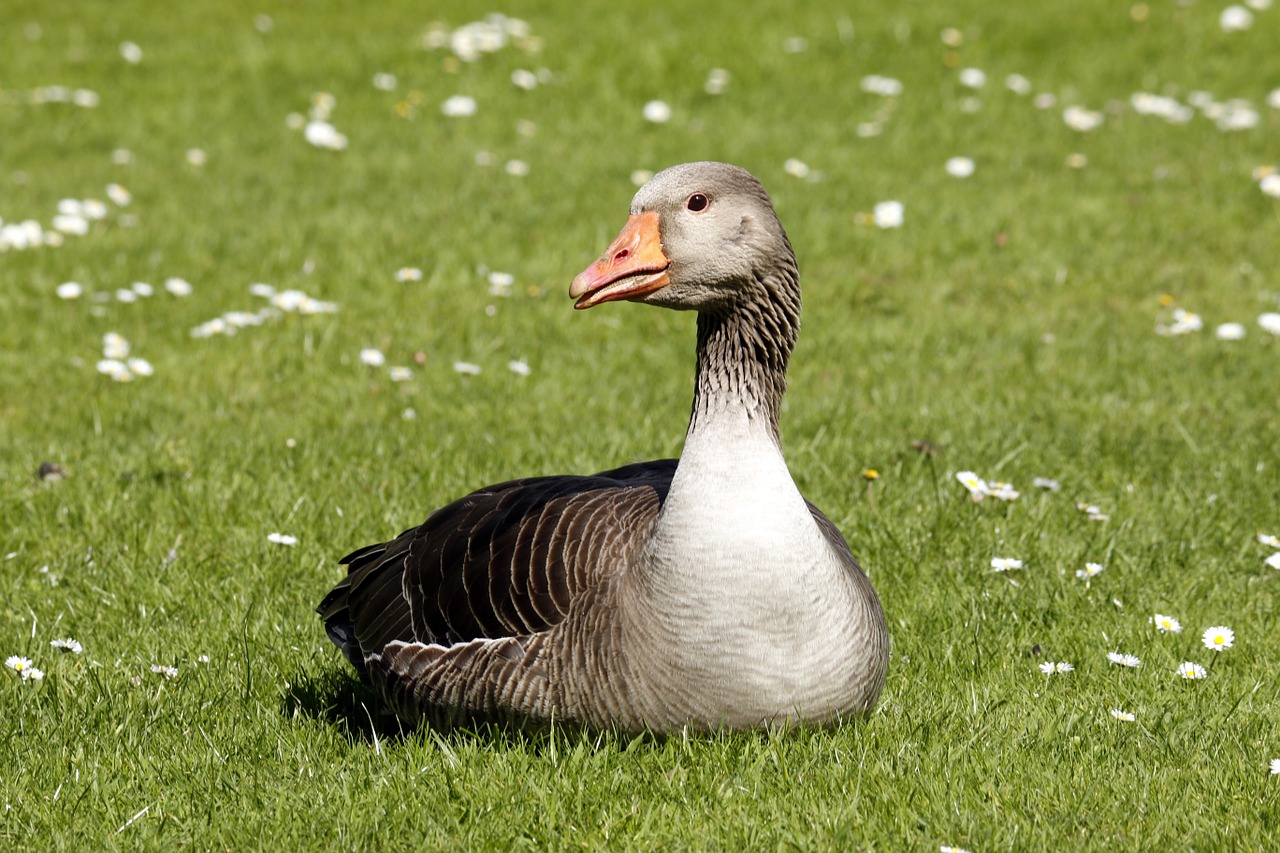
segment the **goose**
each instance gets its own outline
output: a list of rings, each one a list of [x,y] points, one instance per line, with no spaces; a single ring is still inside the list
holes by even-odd
[[[633,464],[589,476],[550,476],[514,480],[480,489],[430,513],[425,522],[388,541],[356,550],[341,561],[348,573],[317,607],[329,637],[393,712],[407,725],[495,721],[655,731],[774,728],[797,723],[822,725],[870,713],[886,680],[889,634],[878,596],[835,525],[799,493],[784,460],[778,427],[787,366],[797,335],[801,303],[795,255],[765,189],[748,171],[724,163],[700,162],[671,167],[654,176],[636,192],[625,227],[601,256],[574,279],[569,291],[577,310],[622,300],[697,312],[696,381],[690,420],[680,458]]]

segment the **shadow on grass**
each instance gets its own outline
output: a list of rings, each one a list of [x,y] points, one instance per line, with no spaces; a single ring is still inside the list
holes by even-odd
[[[393,741],[401,739],[410,732],[381,701],[374,691],[348,672],[335,670],[316,676],[302,672],[290,681],[290,685],[281,698],[281,710],[286,716],[308,718],[334,726],[352,742],[372,744],[381,741]]]
[[[860,726],[861,720],[850,719],[841,724],[814,726],[790,725],[774,729],[653,732],[631,732],[613,729],[599,730],[571,723],[525,720],[498,720],[472,719],[449,723],[423,723],[415,727],[402,723],[372,689],[344,668],[315,675],[300,672],[281,698],[281,711],[286,717],[311,719],[337,728],[351,743],[380,748],[393,747],[406,741],[429,740],[446,749],[498,748],[513,749],[533,755],[552,755],[583,745],[592,751],[629,752],[638,749],[660,749],[719,744],[730,751],[756,748],[785,740],[839,737],[840,730]]]
[[[373,689],[347,671],[337,670],[317,675],[298,673],[281,697],[281,712],[287,717],[312,719],[335,727],[352,743],[387,746],[424,735],[442,745],[455,746],[481,744],[519,749],[536,754],[564,749],[566,743],[590,742],[595,749],[608,749],[623,752],[642,744],[653,745],[662,743],[668,736],[650,731],[638,734],[612,730],[598,731],[571,724],[541,721],[472,719],[453,723],[422,724],[415,727],[403,724],[381,700]]]

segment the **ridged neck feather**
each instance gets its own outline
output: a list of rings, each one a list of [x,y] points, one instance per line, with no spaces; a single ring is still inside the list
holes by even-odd
[[[759,275],[742,285],[747,295],[728,309],[701,311],[698,316],[696,383],[689,432],[692,437],[701,423],[722,414],[743,413],[751,420],[763,423],[780,448],[779,424],[780,406],[786,383],[786,371],[798,332],[801,302],[797,270],[793,256],[788,252],[785,260],[764,276]]]

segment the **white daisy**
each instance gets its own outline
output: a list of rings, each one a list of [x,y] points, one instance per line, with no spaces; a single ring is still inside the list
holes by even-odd
[[[1280,569],[1280,552],[1276,552],[1264,561],[1265,565],[1275,569]]]
[[[1018,95],[1026,95],[1030,93],[1032,89],[1032,85],[1028,78],[1020,74],[1014,73],[1006,76],[1005,81],[1006,88]]]
[[[885,97],[896,97],[902,94],[903,85],[899,80],[879,75],[869,75],[862,78],[860,86],[863,91]]]
[[[976,501],[982,500],[984,496],[988,494],[988,487],[985,481],[972,471],[963,471],[956,474],[957,480],[968,489],[972,498]]]
[[[1256,535],[1259,543],[1275,548],[1280,548],[1280,537],[1273,534],[1266,534],[1260,533]]]
[[[510,79],[513,85],[525,91],[532,91],[538,84],[538,78],[535,73],[526,69],[517,69],[512,72]]]
[[[1103,116],[1101,112],[1092,111],[1080,106],[1069,106],[1064,110],[1063,117],[1064,122],[1069,128],[1083,133],[1093,131],[1103,123]]]
[[[414,282],[422,280],[423,274],[421,269],[414,267],[403,267],[396,272],[396,280],[400,282]]]
[[[1049,675],[1053,674],[1055,670],[1055,666],[1054,662],[1046,661],[1039,664],[1039,668],[1042,673]]]
[[[63,652],[68,652],[74,654],[81,654],[83,650],[81,643],[72,638],[68,637],[63,639],[55,639],[50,642],[51,647]]]
[[[667,103],[661,100],[651,100],[644,105],[643,111],[643,115],[646,120],[655,123],[664,123],[670,120],[672,116],[672,109]]]
[[[1015,558],[1004,558],[999,557],[991,559],[990,564],[994,571],[1001,572],[1023,568],[1023,561]]]
[[[1057,492],[1061,489],[1061,485],[1059,481],[1053,479],[1041,477],[1035,477],[1032,484],[1037,488],[1043,489],[1049,491]]]
[[[525,360],[512,360],[508,362],[507,366],[510,371],[521,376],[529,376],[531,372],[531,368]]]
[[[1270,312],[1262,314],[1258,317],[1257,321],[1260,327],[1265,331],[1274,335],[1280,335],[1280,313],[1274,313]],[[1280,184],[1278,184],[1278,190],[1277,195],[1280,195]]]
[[[1231,628],[1224,626],[1214,626],[1205,630],[1202,636],[1202,641],[1206,648],[1216,651],[1220,651],[1233,647],[1234,633]]]
[[[1263,177],[1259,182],[1259,187],[1263,193],[1269,196],[1280,198],[1280,172]]]
[[[873,211],[873,219],[876,226],[882,229],[891,229],[903,227],[904,219],[904,206],[900,202],[893,200],[880,202],[876,204]]]
[[[1063,661],[1055,663],[1054,667],[1055,673],[1065,673],[1073,671],[1074,667],[1071,663]]]
[[[1236,322],[1229,322],[1218,325],[1215,330],[1215,336],[1220,340],[1232,341],[1243,339],[1246,335],[1246,329],[1243,324]]]
[[[119,49],[122,57],[131,64],[136,64],[142,61],[143,55],[143,51],[137,44],[130,41],[122,42]]]
[[[786,173],[795,177],[803,179],[810,174],[810,167],[804,162],[796,158],[790,158],[785,161],[783,168]]]
[[[1111,663],[1122,666],[1132,668],[1137,668],[1141,666],[1141,661],[1137,656],[1130,654],[1124,654],[1117,652],[1109,652],[1106,657]]]
[[[530,167],[526,161],[518,159],[510,159],[504,166],[504,171],[511,176],[522,177],[529,175]]]
[[[1193,662],[1187,661],[1179,665],[1177,672],[1182,678],[1190,680],[1199,680],[1205,678],[1207,673],[1203,666]]]
[[[1272,775],[1280,775],[1280,758],[1275,758],[1270,761],[1269,770]]]
[[[465,375],[479,375],[481,372],[481,367],[476,364],[462,361],[458,361],[453,363],[453,368],[455,372]]]
[[[83,291],[82,287],[79,283],[73,282],[66,282],[57,286],[55,292],[58,297],[65,300],[70,300],[78,298],[82,295]]]
[[[1157,613],[1148,619],[1160,632],[1181,633],[1182,629],[1180,622],[1172,617]]]
[[[1110,714],[1116,719],[1120,721],[1127,722],[1135,721],[1136,718],[1134,714],[1120,709],[1111,709]]]
[[[712,68],[709,73],[704,88],[707,93],[713,95],[719,95],[724,93],[729,85],[731,78],[730,72],[722,68]]]
[[[413,373],[410,367],[404,366],[392,366],[389,370],[389,376],[392,381],[399,382],[410,381],[413,377]]]
[[[14,655],[7,658],[5,662],[6,667],[12,669],[20,674],[32,667],[33,663],[31,659],[21,656]]]
[[[987,76],[981,69],[969,67],[960,71],[959,76],[959,80],[961,84],[967,87],[976,89],[984,87],[987,81]]]
[[[165,290],[175,297],[184,297],[190,295],[193,290],[192,285],[184,279],[177,277],[170,277],[165,280],[164,286]]]
[[[987,485],[987,493],[993,497],[1001,500],[1008,501],[1015,500],[1021,495],[1011,484],[1002,482],[992,482]]]
[[[1085,568],[1076,571],[1077,578],[1087,580],[1091,579],[1099,574],[1105,569],[1103,565],[1096,563],[1086,563]]]
[[[361,350],[359,356],[361,363],[373,367],[379,367],[385,364],[385,355],[378,349],[370,347]]]
[[[186,152],[185,157],[189,165],[199,167],[205,165],[207,161],[207,154],[203,149],[197,148],[191,148]]]
[[[304,137],[308,143],[316,147],[332,150],[345,150],[348,146],[348,138],[327,121],[313,119],[307,123],[304,129]]]
[[[1253,23],[1253,14],[1246,8],[1236,5],[1232,5],[1225,8],[1220,15],[1219,22],[1221,29],[1225,32],[1237,32],[1249,29]]]
[[[36,667],[32,666],[22,672],[22,677],[24,681],[30,680],[35,681],[41,681],[44,677],[43,671]]]
[[[976,168],[975,163],[970,157],[956,156],[948,159],[945,164],[945,169],[947,173],[957,178],[966,178],[972,175]]]
[[[295,546],[299,540],[294,536],[277,532],[272,532],[267,536],[268,541],[277,544],[289,546]]]
[[[169,679],[176,678],[179,673],[177,667],[154,664],[150,666],[150,672],[162,675]]]
[[[111,183],[106,186],[105,192],[112,202],[121,207],[127,206],[131,203],[132,197],[131,193],[123,186],[117,183]]]
[[[395,75],[387,72],[379,72],[374,74],[372,81],[372,85],[377,89],[381,91],[394,91],[397,85],[397,79]]]

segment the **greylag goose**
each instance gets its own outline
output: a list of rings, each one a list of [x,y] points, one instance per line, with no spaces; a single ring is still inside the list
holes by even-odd
[[[802,304],[792,248],[762,185],[744,169],[706,161],[672,167],[655,176],[636,193],[625,228],[602,256],[575,278],[569,292],[579,310],[620,299],[697,312],[696,388],[681,458],[634,464],[590,476],[555,476],[516,480],[484,488],[432,512],[423,525],[344,557],[349,573],[318,606],[331,640],[404,722],[443,723],[473,720],[562,721],[589,726],[655,730],[771,727],[795,721],[823,723],[871,711],[886,677],[889,643],[886,622],[875,592],[834,524],[801,496],[784,462],[779,433],[779,409]]]

